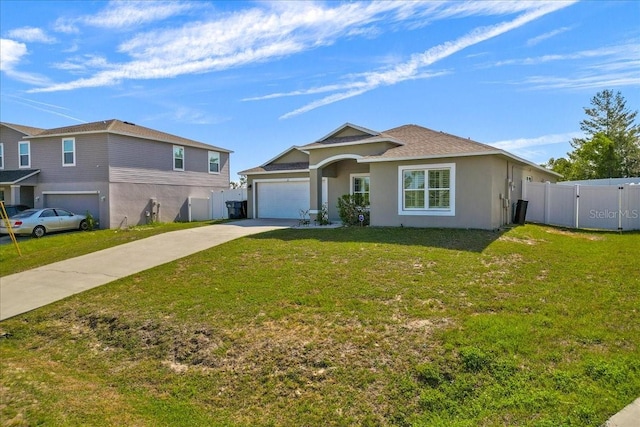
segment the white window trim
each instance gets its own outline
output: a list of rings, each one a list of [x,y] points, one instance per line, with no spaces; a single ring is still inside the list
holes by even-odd
[[[20,141],[18,144],[18,165],[19,169],[26,169],[31,168],[31,158],[30,141]],[[26,165],[22,165],[21,163],[21,159],[20,146],[26,144],[27,148],[28,164]]]
[[[207,164],[207,168],[209,173],[212,174],[220,174],[221,166],[221,157],[220,152],[214,151],[208,151]],[[211,171],[211,164],[210,160],[212,154],[213,154],[217,155],[218,161],[218,171]]]
[[[455,191],[456,187],[455,178],[456,174],[455,169],[455,163],[444,163],[440,164],[403,165],[398,167],[398,215],[434,216],[455,216]],[[443,169],[450,169],[450,204],[449,208],[436,208],[414,209],[404,209],[404,171],[409,170],[424,170],[426,175],[424,183],[428,183],[428,170],[441,170]],[[428,196],[426,196],[425,201],[428,201]]]
[[[184,171],[185,169],[186,151],[183,146],[173,145],[172,150],[172,162],[173,170],[176,171]],[[176,168],[176,158],[175,151],[176,153],[176,148],[178,148],[182,149],[182,155],[183,153],[182,162],[182,168]]]
[[[76,166],[76,149],[75,138],[64,138],[61,140],[62,152],[62,166],[65,167],[72,167]],[[69,141],[69,139],[72,143],[72,148],[73,162],[71,163],[65,163],[65,150],[64,145],[65,141]]]
[[[355,194],[354,183],[354,178],[363,177],[368,177],[369,179],[369,185],[371,185],[370,178],[370,173],[354,173],[350,174],[350,195],[354,195]],[[371,202],[371,196],[370,187],[369,190],[369,205]]]
[[[0,169],[4,169],[4,156],[5,158],[4,151],[4,143],[0,143]]]

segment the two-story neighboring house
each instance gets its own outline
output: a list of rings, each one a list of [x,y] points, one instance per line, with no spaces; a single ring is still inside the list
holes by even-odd
[[[42,207],[57,206],[82,214],[89,212],[99,221],[101,228],[114,228],[160,221],[188,220],[188,198],[209,198],[212,192],[228,189],[230,181],[229,160],[232,151],[118,120],[109,120],[52,129],[42,129],[0,122],[0,198],[8,204],[26,204],[37,208]]]

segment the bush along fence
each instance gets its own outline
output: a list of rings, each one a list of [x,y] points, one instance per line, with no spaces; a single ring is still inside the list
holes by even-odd
[[[607,186],[573,185],[526,182],[523,185],[523,199],[528,201],[526,221],[575,228],[614,230],[640,230],[640,185],[631,185],[630,184]]]

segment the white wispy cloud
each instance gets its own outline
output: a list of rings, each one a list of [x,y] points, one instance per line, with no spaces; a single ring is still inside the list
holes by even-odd
[[[501,61],[493,65],[520,65],[524,66],[540,64],[555,61],[565,61],[572,65],[572,71],[565,72],[563,76],[545,75],[539,75],[529,76],[512,83],[526,86],[530,89],[598,89],[625,86],[640,86],[640,51],[637,39],[614,46],[610,46],[570,53],[556,54],[551,54],[538,57]]]
[[[0,41],[0,70],[5,72],[13,70],[14,68],[28,52],[25,44],[9,39],[2,38]]]
[[[152,116],[146,117],[143,121],[164,121],[168,120],[195,125],[215,125],[229,121],[231,117],[223,117],[191,106],[177,105],[165,105],[164,108],[166,112]]]
[[[28,55],[28,50],[25,44],[9,39],[2,38],[0,41],[0,71],[4,72],[7,76],[19,81],[32,85],[41,86],[48,84],[50,84],[50,80],[45,76],[33,73],[20,72],[17,68],[18,64]]]
[[[601,47],[596,49],[591,49],[574,52],[553,54],[549,54],[540,56],[515,59],[511,59],[499,61],[490,66],[530,65],[536,65],[556,61],[571,61],[594,58],[602,59],[609,58],[614,61],[621,60],[630,60],[634,61],[640,59],[640,53],[637,42],[631,42],[618,45]]]
[[[66,111],[70,111],[70,109],[62,106],[46,103],[26,98],[13,95],[2,95],[10,99],[15,103],[23,105],[33,109],[66,118],[82,123],[86,123],[86,121],[72,116],[66,113]]]
[[[213,19],[189,22],[180,27],[173,27],[139,33],[118,47],[118,52],[131,58],[128,62],[106,64],[102,70],[96,70],[91,76],[32,90],[36,92],[46,92],[70,90],[81,88],[114,85],[129,79],[156,79],[223,70],[258,62],[264,62],[333,44],[340,38],[374,34],[381,29],[387,30],[396,24],[423,21],[424,14],[432,13],[435,18],[441,19],[452,16],[507,14],[525,10],[533,10],[533,14],[546,9],[553,10],[566,6],[568,2],[541,3],[537,2],[380,2],[329,3],[301,2],[281,2],[261,3],[252,8],[219,14]],[[157,20],[183,12],[196,3],[140,2],[112,2],[94,17],[80,17],[83,24],[117,26],[118,22],[130,25],[144,19]],[[386,77],[372,74],[369,80]],[[415,78],[416,73],[405,78]]]
[[[7,34],[8,37],[24,42],[36,42],[50,44],[57,42],[55,38],[48,35],[41,28],[31,27],[23,27],[10,30]]]
[[[94,26],[104,28],[123,28],[135,26],[147,23],[160,21],[193,9],[194,3],[185,2],[141,1],[115,0],[117,1],[110,1],[103,10],[94,15],[89,15],[81,17],[79,21],[86,25]]]
[[[530,47],[538,44],[543,41],[568,31],[572,29],[572,27],[562,27],[555,30],[545,33],[533,38],[527,39],[526,45]]]
[[[151,0],[141,1],[117,0],[110,0],[101,10],[94,14],[71,17],[61,17],[56,20],[53,27],[55,31],[67,34],[77,34],[81,32],[81,27],[86,26],[118,30],[138,27],[142,25],[157,22],[192,10],[201,6],[196,2],[175,1],[171,2]]]
[[[389,18],[388,13],[403,11],[410,7],[421,7],[421,3],[387,2],[357,3],[342,3],[333,8],[310,2],[273,2],[270,8],[256,7],[226,14],[212,21],[191,22],[181,27],[151,31],[139,34],[119,46],[118,51],[131,57],[132,61],[111,66],[89,77],[34,90],[33,92],[71,90],[80,88],[112,85],[126,79],[148,79],[169,78],[181,75],[223,70],[251,63],[267,61],[334,43],[336,39],[358,27]]]
[[[486,27],[480,27],[455,40],[446,42],[431,48],[420,54],[415,54],[407,61],[396,66],[389,70],[375,71],[363,74],[363,79],[359,82],[354,82],[353,85],[357,85],[344,92],[330,95],[322,99],[314,101],[283,115],[280,119],[286,119],[332,103],[360,95],[364,93],[382,86],[394,85],[400,82],[415,78],[423,68],[427,67],[464,49],[520,27],[547,14],[568,6],[572,2],[554,2],[552,3],[537,3],[535,8],[522,14],[513,20]]]
[[[554,144],[568,143],[574,138],[579,138],[583,136],[582,132],[565,132],[567,133],[550,134],[532,138],[520,138],[509,140],[496,141],[488,144],[494,147],[508,151],[514,151],[532,147],[536,147]]]

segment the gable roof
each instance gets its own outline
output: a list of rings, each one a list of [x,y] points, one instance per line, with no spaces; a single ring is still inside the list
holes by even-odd
[[[208,144],[196,141],[137,125],[132,123],[115,119],[95,122],[43,130],[31,139],[55,136],[60,136],[97,133],[109,133],[135,137],[174,144],[206,149],[214,149],[222,152],[231,153],[232,151]]]
[[[308,152],[297,146],[292,146],[261,165],[256,167],[238,172],[239,175],[254,174],[263,174],[283,172],[309,172],[309,162],[277,162],[277,161],[293,151],[299,151],[308,156]]]
[[[395,143],[399,145],[404,143],[389,136],[381,136],[381,133],[359,126],[349,123],[345,123],[345,124],[336,129],[318,140],[312,143],[303,146],[304,150],[311,149],[327,148],[325,147],[330,146],[334,147],[338,146],[359,145],[386,141]],[[347,129],[351,129],[350,135],[338,136]]]
[[[23,134],[23,135],[28,136],[36,135],[44,131],[44,129],[27,126],[23,125],[15,124],[4,122],[0,122],[0,125],[2,125],[12,129]]]
[[[0,185],[12,185],[31,177],[39,173],[41,171],[38,169],[25,169],[21,170],[0,170]]]
[[[441,131],[437,131],[413,124],[404,125],[381,132],[376,132],[350,123],[346,123],[315,142],[298,147],[294,146],[259,167],[239,172],[241,174],[258,174],[296,171],[301,172],[309,170],[309,165],[280,163],[273,163],[280,157],[295,148],[305,152],[316,149],[384,142],[390,143],[392,146],[380,154],[366,156],[356,160],[360,163],[364,163],[456,157],[486,155],[501,155],[544,171],[554,175],[562,175],[505,151],[470,139],[457,136]],[[353,129],[345,136],[339,136],[347,127]]]
[[[494,154],[500,151],[494,147],[440,131],[436,131],[416,125],[411,124],[398,127],[382,132],[381,136],[394,140],[402,141],[403,144],[389,149],[378,155],[365,157],[362,161],[384,161],[419,158],[440,157],[465,155]]]

